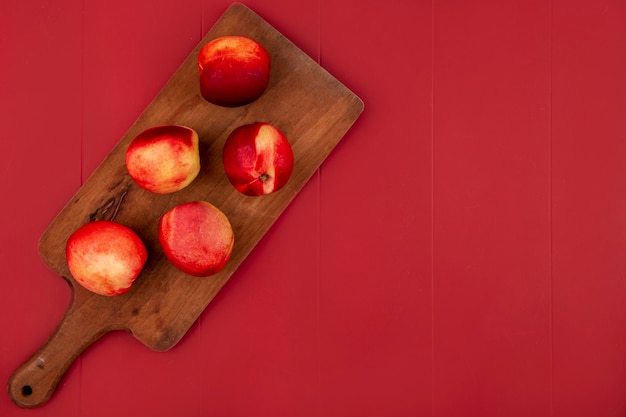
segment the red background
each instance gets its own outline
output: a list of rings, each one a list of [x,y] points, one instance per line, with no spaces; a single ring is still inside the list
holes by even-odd
[[[0,394],[0,416],[523,416],[626,416],[626,2],[617,0],[384,0],[249,0],[246,4],[364,99],[365,112],[320,169],[180,343],[167,353],[152,352],[125,333],[110,333],[85,352],[71,368],[49,403],[35,410],[22,410]],[[47,339],[65,312],[70,296],[67,284],[44,267],[37,254],[37,240],[49,223],[130,126],[230,3],[222,0],[0,0],[0,222],[1,308],[0,381],[7,381],[11,372]]]

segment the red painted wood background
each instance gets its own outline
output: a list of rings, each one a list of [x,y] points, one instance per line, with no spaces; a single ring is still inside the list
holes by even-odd
[[[22,410],[0,394],[0,416],[19,416],[440,416],[626,416],[626,2],[619,0],[386,0],[249,0],[248,5],[365,100],[365,113],[181,342],[168,353],[153,353],[125,333],[110,333],[85,352],[72,367],[49,403],[35,410]],[[12,371],[48,338],[65,311],[70,295],[67,284],[46,269],[37,256],[37,240],[48,224],[138,116],[229,4],[223,0],[0,0],[0,264],[3,268],[0,289],[0,380],[7,381]]]

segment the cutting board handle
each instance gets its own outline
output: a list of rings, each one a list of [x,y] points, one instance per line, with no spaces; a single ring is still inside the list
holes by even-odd
[[[110,318],[105,315],[94,314],[93,307],[87,298],[84,302],[79,302],[74,298],[65,315],[54,332],[37,352],[15,370],[8,382],[8,390],[12,401],[20,407],[29,408],[40,406],[48,400],[67,371],[77,357],[87,348],[112,328],[104,321]]]

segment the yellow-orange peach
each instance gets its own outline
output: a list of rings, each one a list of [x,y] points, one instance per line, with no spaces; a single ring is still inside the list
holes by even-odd
[[[69,269],[72,275],[80,285],[93,292],[101,295],[110,296],[118,295],[127,292],[140,273],[147,259],[147,250],[140,237],[131,229],[117,222],[106,220],[100,220],[85,224],[73,233],[69,238],[66,244],[66,258]]]
[[[181,190],[192,182],[197,176],[200,170],[199,143],[198,134],[190,127],[175,125],[163,125],[147,129],[135,137],[128,146],[126,154],[126,167],[132,179],[141,187],[154,193],[165,194]]]

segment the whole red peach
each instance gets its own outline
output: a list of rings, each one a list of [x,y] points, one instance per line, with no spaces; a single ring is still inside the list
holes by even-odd
[[[176,268],[190,275],[198,277],[204,277],[212,275],[220,271],[225,265],[230,257],[234,243],[234,233],[227,216],[215,206],[205,201],[194,201],[181,204],[171,209],[161,217],[158,227],[158,238],[165,256]]]
[[[128,146],[126,154],[126,167],[132,179],[141,187],[154,193],[165,194],[181,190],[191,183],[196,177],[200,170],[199,143],[198,134],[190,127],[175,125],[164,125],[146,129],[135,137]]]
[[[70,272],[79,284],[91,291],[100,295],[111,296],[122,294],[128,291],[143,268],[147,259],[147,250],[140,237],[131,229],[117,222],[106,220],[99,220],[85,224],[74,232],[69,238],[66,244],[66,258]]]
[[[267,87],[270,76],[270,56],[261,44],[254,40],[243,36],[224,36],[206,43],[199,52],[198,59],[200,74],[200,92],[204,99],[211,103],[222,106],[233,107],[248,104],[260,97]]]
[[[292,173],[294,165],[294,156],[290,143],[280,130],[267,122],[258,122],[238,127],[232,131],[227,139],[223,148],[223,163],[226,174],[233,186],[243,194],[254,196],[265,195],[279,190],[286,184]]]

